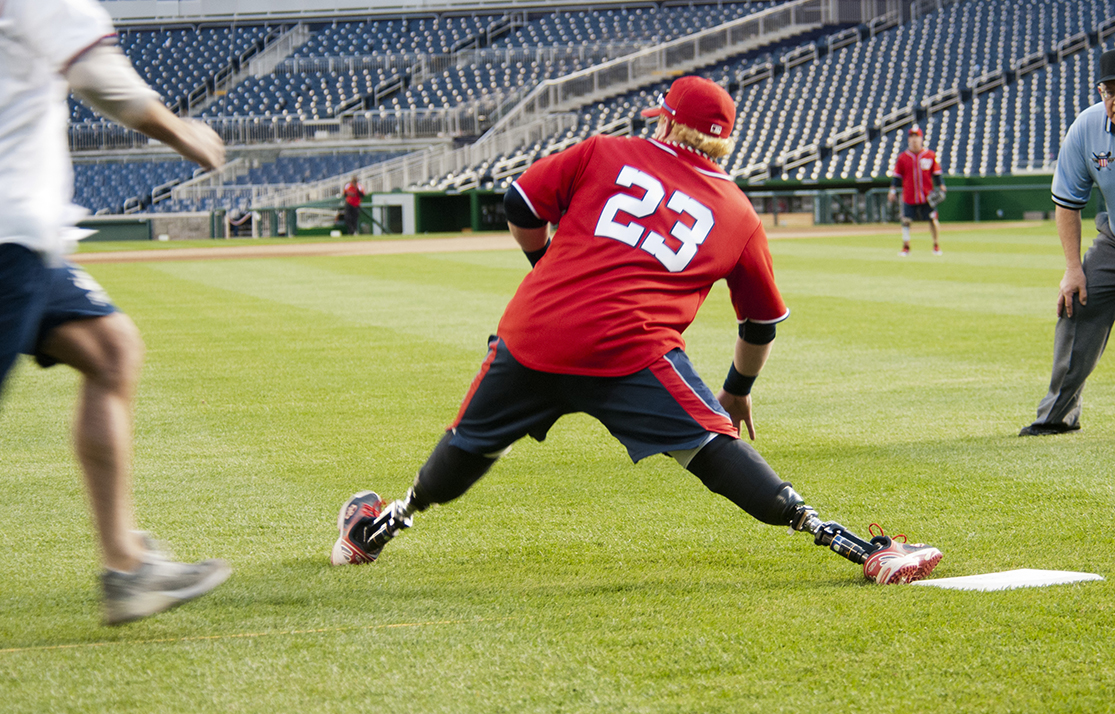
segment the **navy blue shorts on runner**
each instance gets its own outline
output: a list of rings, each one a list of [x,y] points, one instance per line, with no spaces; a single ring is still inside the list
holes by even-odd
[[[643,370],[623,377],[598,377],[549,373],[533,370],[517,362],[501,339],[495,338],[489,343],[489,352],[457,415],[450,444],[475,454],[497,454],[527,434],[541,442],[555,422],[565,414],[583,412],[597,419],[625,446],[633,462],[658,453],[697,448],[705,444],[714,432],[737,436],[737,429],[682,350],[674,349]]]
[[[52,366],[56,362],[41,352],[43,342],[53,329],[68,322],[113,314],[117,310],[99,284],[83,270],[66,262],[60,267],[48,267],[40,255],[21,245],[7,243],[0,245],[0,382],[1,384],[20,353],[33,355],[42,367]]]
[[[936,209],[932,207],[927,203],[919,204],[911,204],[903,203],[902,214],[905,218],[915,221],[929,221],[937,219],[938,213]]]

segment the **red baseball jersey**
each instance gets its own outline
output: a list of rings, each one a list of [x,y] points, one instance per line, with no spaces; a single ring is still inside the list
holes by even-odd
[[[901,177],[903,189],[903,201],[907,204],[926,204],[928,195],[932,190],[932,175],[942,175],[942,170],[933,151],[929,149],[924,149],[916,154],[909,150],[902,152],[897,159],[894,169],[894,175]]]
[[[538,371],[595,376],[620,376],[638,372],[674,348],[685,348],[681,334],[691,323],[714,282],[725,277],[739,321],[775,323],[789,315],[776,286],[766,235],[748,199],[714,161],[680,145],[644,139],[597,136],[536,162],[513,184],[539,218],[560,225],[547,252],[524,280],[502,316],[498,331],[514,358]]]
[[[350,181],[344,188],[344,192],[345,200],[347,204],[355,207],[359,207],[365,194],[362,185]]]

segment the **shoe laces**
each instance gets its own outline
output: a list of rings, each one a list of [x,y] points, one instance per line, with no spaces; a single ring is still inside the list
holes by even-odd
[[[885,537],[885,532],[881,525],[872,522],[869,527],[869,533],[874,537]],[[898,534],[890,538],[893,540],[900,540],[903,544],[908,542],[906,534]],[[876,534],[876,528],[878,531]]]

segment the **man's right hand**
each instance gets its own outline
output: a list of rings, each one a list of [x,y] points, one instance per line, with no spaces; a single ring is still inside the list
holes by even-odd
[[[897,194],[894,190],[888,191],[888,200],[891,204],[897,202]]]
[[[206,170],[212,170],[220,167],[225,161],[225,146],[218,134],[205,123],[194,119],[182,119],[179,134],[181,139],[173,148],[185,158],[197,163]]]
[[[207,125],[199,120],[179,118],[158,101],[152,101],[147,104],[142,117],[130,127],[168,146],[188,160],[195,162],[207,171],[219,168],[225,162],[225,147],[220,137]]]
[[[1076,266],[1066,270],[1060,285],[1060,290],[1057,302],[1057,315],[1071,318],[1073,314],[1073,296],[1077,294],[1081,305],[1085,305],[1087,301],[1087,295],[1086,278],[1082,267]]]

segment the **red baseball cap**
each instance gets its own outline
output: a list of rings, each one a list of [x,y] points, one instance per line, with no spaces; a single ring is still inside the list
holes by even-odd
[[[913,125],[908,132],[908,136],[912,136],[915,135],[924,137],[923,130],[917,125]]]
[[[678,123],[717,138],[726,138],[731,132],[734,124],[736,109],[733,99],[723,87],[712,81],[698,76],[684,76],[673,82],[667,95],[659,100],[659,106],[642,110],[641,115],[645,117],[655,117],[665,113]]]

